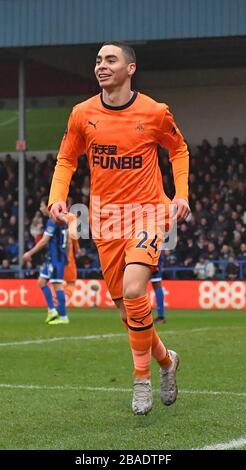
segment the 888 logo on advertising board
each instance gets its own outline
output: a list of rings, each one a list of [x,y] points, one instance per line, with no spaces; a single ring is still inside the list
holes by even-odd
[[[206,309],[238,309],[238,310],[246,308],[246,283],[239,281],[230,282],[222,281],[215,282],[209,281],[205,281],[200,283],[199,288],[199,304],[201,308]]]

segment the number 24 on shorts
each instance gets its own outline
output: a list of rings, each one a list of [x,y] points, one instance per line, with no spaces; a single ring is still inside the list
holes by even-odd
[[[156,254],[158,250],[158,246],[157,241],[158,238],[157,233],[151,241],[150,243],[149,241],[149,237],[148,232],[144,231],[142,231],[138,233],[137,238],[141,238],[137,245],[136,244],[136,248],[141,248],[148,249],[148,245],[152,247],[154,250],[155,254]]]

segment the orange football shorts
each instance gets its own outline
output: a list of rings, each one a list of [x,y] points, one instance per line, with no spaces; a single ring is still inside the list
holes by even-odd
[[[100,262],[104,277],[110,293],[113,300],[121,299],[123,296],[123,280],[124,270],[127,265],[136,263],[151,266],[152,272],[156,272],[159,258],[161,251],[161,239],[156,237],[149,239],[147,232],[143,231],[140,238],[136,239],[132,239],[94,240],[98,250]]]

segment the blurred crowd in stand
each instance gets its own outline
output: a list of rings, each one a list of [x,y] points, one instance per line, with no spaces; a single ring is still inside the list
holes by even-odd
[[[179,226],[177,247],[173,250],[165,250],[161,257],[161,266],[164,279],[173,279],[174,267],[176,279],[220,279],[222,274],[225,279],[234,280],[246,273],[246,264],[241,265],[240,261],[246,261],[246,234],[245,230],[246,216],[246,144],[240,144],[238,138],[234,138],[232,144],[227,147],[224,143],[220,136],[216,146],[212,147],[206,138],[196,149],[190,149],[190,172],[189,181],[192,218],[190,222],[184,222]],[[18,172],[17,161],[8,154],[0,162],[0,277],[16,277],[14,272],[7,275],[3,272],[18,264]],[[44,221],[39,209],[39,202],[42,196],[47,196],[55,164],[55,155],[48,154],[43,162],[34,156],[27,159],[25,174],[26,201],[25,228],[25,250],[30,249],[42,236],[44,228]],[[90,174],[87,160],[85,156],[79,159],[78,169],[72,180],[69,196],[69,204],[82,203],[89,206],[89,196]],[[81,276],[95,278],[101,277],[99,260],[95,246],[91,239],[85,240],[79,239],[81,249],[77,261],[78,269],[82,269]],[[171,199],[174,195],[172,170],[166,150],[159,148],[159,164],[162,172],[165,191]],[[30,278],[38,276],[35,270],[42,262],[45,254],[40,253],[22,267],[28,269],[25,275]],[[179,271],[179,267],[188,269]]]

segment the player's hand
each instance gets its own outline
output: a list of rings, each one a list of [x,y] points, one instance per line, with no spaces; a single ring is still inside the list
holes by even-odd
[[[50,214],[55,223],[59,225],[65,225],[68,223],[67,214],[68,214],[66,204],[64,201],[58,201],[53,204],[50,210]]]
[[[31,260],[31,256],[30,251],[28,251],[23,254],[23,259],[25,262]]]
[[[187,218],[191,212],[188,202],[184,199],[180,198],[175,198],[172,200],[172,204],[175,204],[177,207],[177,212],[175,216],[175,217],[178,223],[179,222],[183,221]]]

